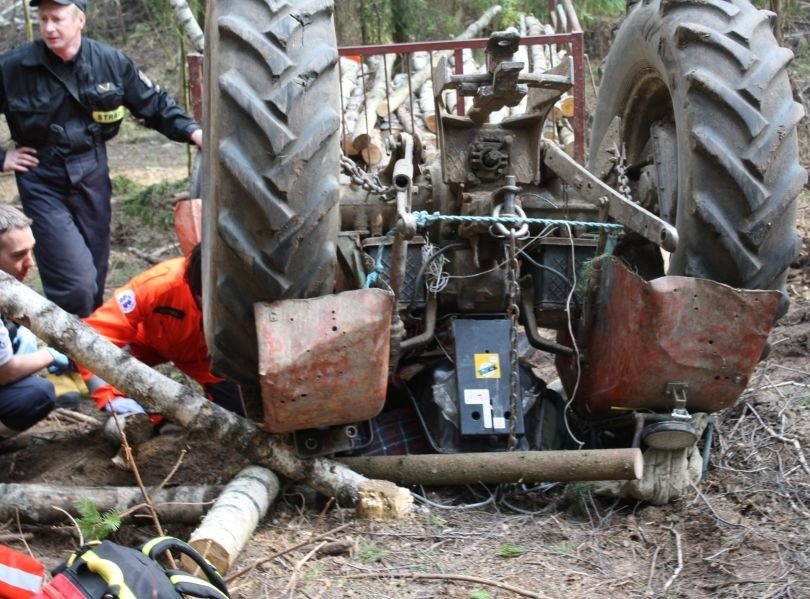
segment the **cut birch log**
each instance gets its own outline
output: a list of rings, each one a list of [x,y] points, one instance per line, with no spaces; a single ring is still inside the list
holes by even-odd
[[[397,109],[396,113],[404,131],[418,138],[422,147],[422,156],[424,164],[430,164],[433,160],[438,152],[436,135],[428,131],[425,126],[419,110],[419,104],[416,100],[415,102],[403,102]],[[412,114],[409,109],[412,105],[416,114]]]
[[[387,102],[379,106],[377,110],[379,116],[383,117],[387,116],[389,110],[396,111],[411,94],[418,95],[419,91],[424,83],[429,79],[431,72],[430,57],[430,53],[423,51],[416,51],[411,56],[411,69],[410,84],[395,90],[390,94]]]
[[[572,118],[574,115],[574,101],[573,96],[567,94],[562,97],[559,102],[560,111],[562,116],[566,118]]]
[[[368,132],[364,146],[359,149],[359,154],[363,161],[369,166],[375,166],[379,164],[385,155],[385,144],[379,129],[373,128]],[[358,149],[353,140],[353,146]]]
[[[641,451],[637,447],[601,450],[504,452],[351,457],[337,458],[341,462],[372,479],[382,478],[399,484],[446,485],[473,484],[479,482],[487,484],[552,481],[633,480],[640,478],[643,472],[643,459]]]
[[[557,130],[559,142],[569,156],[574,157],[575,147],[575,139],[573,130],[566,118],[562,118],[557,124]]]
[[[367,73],[361,63],[352,61],[356,66],[355,75],[355,79],[352,90],[343,106],[343,115],[342,148],[344,153],[348,156],[356,156],[359,154],[352,144],[352,136],[359,116],[359,112],[364,100]]]
[[[422,69],[429,68],[430,62],[430,53],[426,51],[417,51],[411,54],[411,72],[414,73],[421,71]],[[415,92],[419,90],[411,90]]]
[[[217,568],[221,574],[227,573],[250,538],[259,522],[264,518],[269,507],[277,497],[279,490],[279,480],[273,472],[263,467],[252,465],[242,470],[234,479],[227,484],[199,526],[191,533],[188,543]],[[199,575],[199,567],[191,560],[184,555],[181,560],[184,569],[192,574]]]
[[[540,45],[530,45],[531,72],[536,73],[542,73],[546,71],[550,68],[549,61],[547,57],[547,49]],[[537,18],[530,14],[526,16],[526,23],[529,35],[534,36],[544,35],[545,31],[543,26]]]
[[[375,62],[374,77],[371,87],[365,97],[358,116],[352,135],[352,144],[357,151],[360,152],[375,141],[371,132],[375,130],[378,116],[377,108],[385,102],[388,89],[388,76],[391,72],[397,54],[387,54]],[[384,148],[380,147],[378,152],[384,152]]]
[[[556,5],[556,10],[551,16],[556,31],[563,33],[569,31],[568,17],[564,7],[561,3]],[[556,14],[556,23],[554,17]]]
[[[388,115],[384,120],[384,127],[387,131],[389,136],[393,136],[403,132],[403,126],[396,112],[395,112]]]
[[[390,95],[386,104],[382,104],[377,108],[379,116],[386,116],[389,111],[395,111],[404,101],[410,93],[418,94],[424,84],[430,80],[432,69],[429,59],[422,68],[411,73],[411,86],[410,91],[402,90]],[[479,36],[480,34],[502,10],[501,5],[493,5],[471,24],[460,34],[455,39],[460,40],[471,39]],[[434,53],[434,65],[440,56],[449,56],[453,53],[447,50]]]
[[[358,61],[341,56],[339,61],[340,77],[341,101],[341,107],[345,113],[350,99],[357,85],[360,74],[360,65]]]
[[[394,483],[386,480],[369,480],[360,485],[359,490],[362,500],[359,504],[362,508],[358,507],[358,516],[364,518],[380,521],[401,520],[412,512],[413,498],[407,489],[397,487]]]
[[[25,484],[0,484],[0,521],[13,520],[18,516],[24,521],[43,524],[65,521],[65,511],[75,517],[80,516],[74,504],[81,499],[90,499],[101,513],[112,510],[123,512],[144,503],[143,495],[139,487],[113,487],[61,486],[46,484],[29,483]],[[145,488],[162,522],[196,524],[222,490],[221,486],[194,485],[163,488]],[[131,514],[127,519],[132,520]]]
[[[293,480],[302,482],[329,496],[334,496],[340,505],[354,505],[358,498],[358,485],[366,478],[332,460],[317,458],[304,460],[297,457],[281,436],[267,434],[251,421],[224,409],[183,385],[159,373],[108,341],[82,322],[4,272],[0,270],[0,313],[30,328],[44,343],[58,349],[134,399],[150,411],[160,413],[186,429],[244,455],[252,463],[264,466]]]
[[[423,83],[420,90],[419,101],[420,110],[425,127],[432,133],[436,133],[437,129],[437,119],[435,109],[435,103],[433,86],[432,81],[429,79]]]

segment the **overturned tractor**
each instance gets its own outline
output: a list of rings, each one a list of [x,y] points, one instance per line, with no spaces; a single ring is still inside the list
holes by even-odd
[[[557,36],[522,38],[514,29],[495,33],[487,40],[445,42],[432,58],[429,80],[438,142],[433,152],[416,123],[385,131],[387,155],[379,171],[341,154],[345,132],[330,3],[256,3],[234,0],[209,2],[206,50],[206,152],[203,172],[204,324],[216,371],[254,391],[253,409],[270,432],[289,433],[300,456],[409,453],[498,455],[510,452],[546,452],[575,469],[575,479],[636,478],[633,467],[576,469],[581,464],[626,465],[625,448],[643,449],[649,467],[666,464],[671,476],[617,486],[613,491],[666,502],[693,482],[699,443],[709,415],[736,402],[766,348],[771,325],[786,310],[785,273],[797,250],[795,199],[807,176],[799,165],[796,126],[803,110],[792,100],[786,69],[791,52],[778,47],[769,27],[770,15],[741,0],[699,2],[660,0],[630,4],[605,66],[592,128],[588,168],[543,132],[557,101],[582,77],[570,39]],[[541,72],[514,58],[522,44],[552,43],[570,48],[561,61]],[[559,381],[544,380],[526,359],[529,349],[554,355]],[[461,49],[484,48],[486,67],[480,71],[464,72]],[[418,45],[385,49],[406,66]],[[387,479],[407,481],[397,462],[384,466]],[[546,473],[517,470],[515,479],[545,478]],[[341,169],[354,181],[351,193],[339,185]],[[414,98],[414,72],[404,84]]]

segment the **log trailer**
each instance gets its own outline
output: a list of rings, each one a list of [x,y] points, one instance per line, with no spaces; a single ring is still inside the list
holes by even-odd
[[[630,0],[603,70],[598,99],[592,114],[589,161],[584,163],[584,119],[575,120],[578,148],[570,154],[542,131],[560,95],[572,92],[583,117],[582,37],[568,3],[569,31],[523,39],[511,28],[484,39],[439,42],[432,51],[430,76],[437,126],[436,152],[431,152],[416,123],[387,132],[385,166],[375,170],[340,154],[345,132],[339,69],[341,54],[396,53],[399,62],[384,64],[416,78],[409,64],[419,45],[337,49],[330,0],[293,1],[210,0],[207,9],[204,100],[206,147],[202,168],[204,320],[215,372],[243,384],[253,413],[270,433],[288,434],[300,456],[383,454],[405,450],[385,430],[412,430],[408,453],[491,455],[544,452],[576,465],[578,450],[610,462],[617,449],[635,448],[686,472],[708,415],[735,403],[764,352],[773,322],[787,309],[786,272],[800,245],[795,225],[796,197],[807,177],[798,160],[797,124],[804,112],[793,99],[786,69],[792,54],[777,44],[770,26],[775,16],[742,0]],[[521,44],[554,44],[566,49],[566,58],[541,73],[514,58]],[[559,381],[541,379],[526,357],[537,351],[554,355]],[[657,483],[653,498],[668,501],[690,484],[677,476]],[[485,69],[464,72],[463,48],[485,53]],[[517,480],[544,479],[544,472],[517,472]],[[613,477],[631,479],[640,473],[632,467]],[[513,107],[502,120],[491,116],[504,107]],[[581,478],[607,478],[596,469]],[[398,482],[396,463],[385,472]]]

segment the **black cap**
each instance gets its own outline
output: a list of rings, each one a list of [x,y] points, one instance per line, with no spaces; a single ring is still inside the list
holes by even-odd
[[[75,4],[81,11],[86,13],[87,4],[87,0],[50,0],[56,3],[62,5],[66,5]],[[30,0],[30,6],[35,7],[39,6],[42,0]]]

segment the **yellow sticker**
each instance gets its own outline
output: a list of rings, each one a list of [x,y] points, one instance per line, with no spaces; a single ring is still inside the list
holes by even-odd
[[[485,353],[480,354],[474,354],[475,376],[477,378],[501,378],[501,374],[499,362],[499,354]]]
[[[110,111],[92,111],[92,117],[95,122],[104,124],[117,122],[123,119],[125,114],[124,107],[120,106],[115,109]]]

